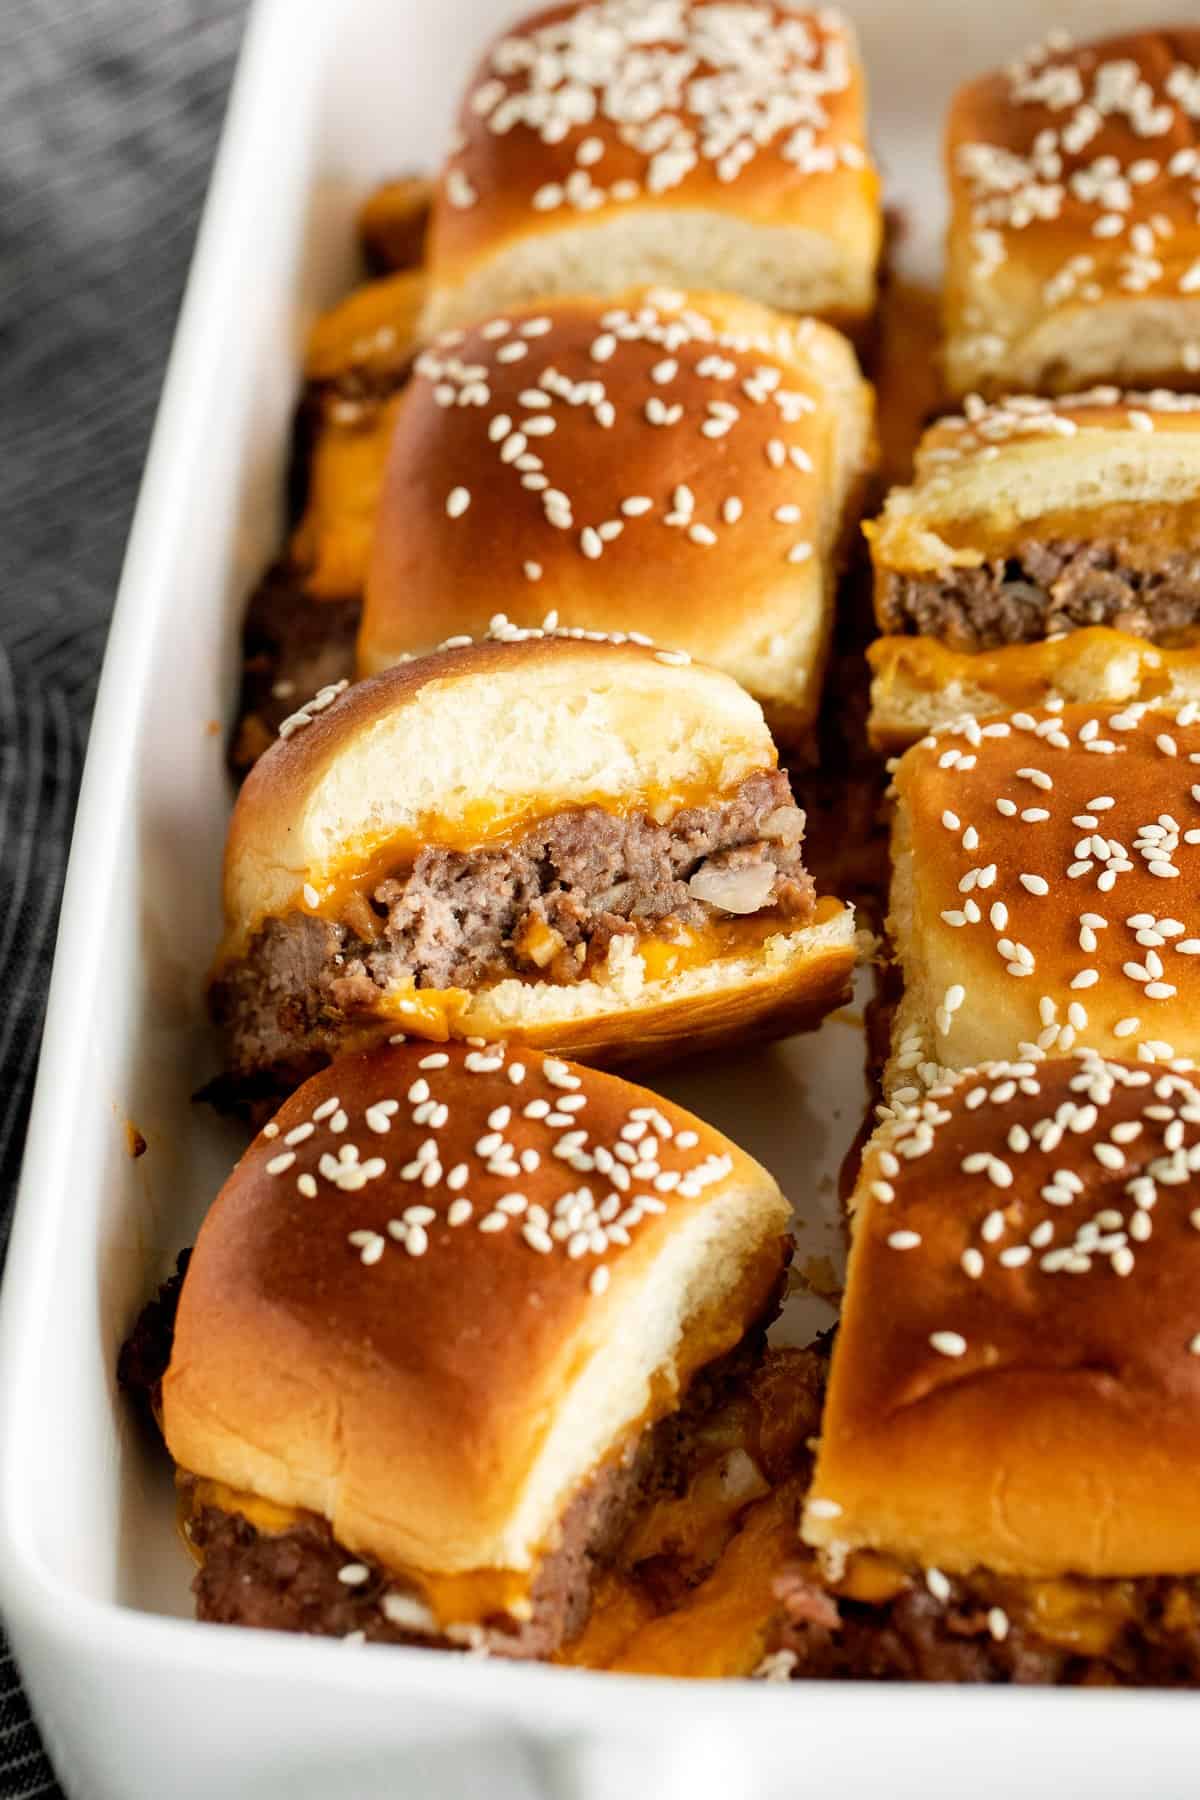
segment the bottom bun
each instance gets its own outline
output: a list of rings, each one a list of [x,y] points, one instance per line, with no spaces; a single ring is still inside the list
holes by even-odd
[[[1052,697],[1104,706],[1140,701],[1174,709],[1200,698],[1200,633],[1193,633],[1176,647],[1164,648],[1108,627],[1089,627],[1043,643],[1013,645],[982,652],[958,652],[929,637],[889,636],[878,639],[867,652],[872,671],[870,740],[877,749],[891,751],[906,748],[930,731],[966,715],[979,717],[1041,706]]]
[[[310,1057],[307,1069],[297,1066],[299,1078],[325,1055],[369,1047],[398,1032],[439,1043],[465,1039],[502,1040],[571,1056],[603,1068],[639,1068],[752,1038],[758,1041],[814,1029],[830,1011],[847,1002],[860,945],[852,907],[836,904],[834,915],[796,932],[779,932],[741,955],[725,956],[666,976],[651,978],[640,955],[622,939],[615,939],[602,979],[563,983],[509,979],[478,991],[407,988],[394,993],[381,992],[377,1009],[345,1017],[321,1045],[311,1039],[301,1054]]]
[[[635,951],[622,956],[616,939],[607,982],[583,981],[570,986],[509,980],[476,995],[455,1024],[454,1035],[500,1037],[566,1053],[608,1066],[644,1063],[689,1050],[700,1051],[749,1036],[782,1036],[812,1028],[848,998],[857,951],[853,909],[842,906],[833,917],[797,932],[773,935],[751,953],[717,960],[654,980]]]

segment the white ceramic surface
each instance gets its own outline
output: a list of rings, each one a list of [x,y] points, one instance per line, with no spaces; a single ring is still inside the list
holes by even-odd
[[[214,1067],[199,996],[217,925],[216,873],[230,797],[221,751],[234,697],[239,608],[278,538],[284,460],[305,327],[353,278],[352,210],[362,193],[387,173],[433,165],[447,136],[452,99],[476,46],[513,8],[478,0],[258,0],[244,52],[132,535],[95,719],[60,936],[42,1066],[0,1318],[0,1596],[50,1748],[75,1800],[307,1800],[307,1796],[518,1797],[781,1800],[804,1791],[900,1797],[1089,1794],[1091,1800],[1191,1794],[1200,1703],[1186,1696],[659,1683],[230,1631],[190,1620],[187,1563],[174,1530],[170,1478],[113,1390],[116,1351],[141,1302],[194,1230],[239,1144],[187,1095]],[[873,83],[874,128],[890,191],[910,222],[903,255],[911,270],[931,273],[942,215],[935,154],[939,118],[955,81],[1012,54],[1049,24],[1038,1],[860,0],[853,6]],[[799,1204],[805,1254],[833,1247],[834,1176],[862,1109],[861,1030],[835,1019],[816,1037],[670,1078],[664,1088],[726,1128],[771,1167]],[[1143,0],[1066,0],[1055,20],[1087,35],[1153,16]],[[145,1134],[147,1154],[129,1158],[126,1121]],[[804,1337],[813,1314],[787,1326]]]

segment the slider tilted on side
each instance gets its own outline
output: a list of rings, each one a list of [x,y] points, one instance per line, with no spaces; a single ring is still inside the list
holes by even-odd
[[[758,705],[727,676],[647,645],[538,631],[444,650],[337,693],[297,715],[243,786],[230,828],[224,878],[226,929],[210,991],[234,1081],[285,1090],[340,1051],[405,1031],[434,1038],[513,1038],[611,1063],[680,1054],[752,1032],[757,1039],[811,1026],[846,996],[857,949],[852,909],[818,895],[802,861],[803,821]]]
[[[489,46],[467,88],[451,152],[436,190],[429,243],[430,302],[426,329],[437,331],[537,297],[579,291],[614,292],[640,280],[724,289],[799,313],[817,313],[849,328],[865,325],[874,306],[882,224],[878,178],[866,145],[866,87],[851,25],[832,8],[804,11],[757,0],[731,7],[720,0],[588,0],[527,16]]]
[[[875,612],[882,635],[868,651],[873,673],[870,733],[878,747],[894,749],[967,712],[978,716],[1042,704],[1050,695],[1109,706],[1147,697],[1167,706],[1200,696],[1200,397],[1159,391],[1131,393],[1101,388],[1051,401],[1018,395],[989,406],[969,400],[963,414],[942,419],[923,435],[913,485],[890,492],[881,516],[866,527],[874,569]]]
[[[514,1047],[410,1044],[349,1055],[298,1090],[245,1154],[206,1217],[184,1278],[159,1407],[164,1436],[178,1468],[190,1542],[202,1565],[195,1586],[199,1617],[229,1623],[547,1657],[575,1638],[588,1618],[594,1584],[636,1514],[683,1476],[700,1418],[742,1357],[750,1368],[777,1303],[789,1251],[790,1207],[767,1172],[716,1131],[641,1087]],[[729,1467],[732,1507],[754,1495]]]
[[[804,1676],[1193,1687],[1200,1676],[1200,1521],[1194,1495],[1200,1464],[1200,1090],[1191,1077],[1087,1054],[987,1065],[936,1089],[919,1108],[881,1128],[868,1148],[853,1203],[854,1227],[847,1286],[803,1534],[821,1562],[785,1586],[778,1671]]]
[[[1111,1055],[1167,1064],[1200,1057],[1200,707],[1178,712],[1072,706],[947,727],[907,752],[896,771],[890,928],[906,983],[885,1081],[889,1098],[914,1098],[923,1082],[985,1060],[1090,1047]]]
[[[638,288],[610,300],[584,296],[547,300],[440,338],[417,359],[413,381],[397,406],[375,531],[358,652],[360,673],[371,674],[454,635],[480,636],[498,612],[520,627],[538,624],[552,610],[564,626],[642,634],[683,649],[732,675],[760,701],[779,740],[805,745],[817,716],[841,570],[855,530],[874,456],[872,395],[848,342],[831,328],[724,295]]]
[[[1200,233],[1195,192],[1200,163],[1200,29],[1192,27],[1136,31],[1076,46],[1055,32],[1006,70],[977,78],[958,91],[948,117],[945,146],[951,205],[944,298],[946,376],[951,393],[1065,393],[1109,380],[1129,386],[1195,387],[1200,379]]]

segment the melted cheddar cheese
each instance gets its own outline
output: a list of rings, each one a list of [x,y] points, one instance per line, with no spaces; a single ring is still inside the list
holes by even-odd
[[[515,1570],[487,1569],[448,1573],[396,1568],[391,1571],[399,1581],[412,1588],[428,1606],[440,1626],[479,1622],[502,1613],[521,1620],[530,1616],[530,1573]],[[196,1559],[204,1560],[187,1535],[187,1520],[204,1505],[242,1516],[262,1535],[279,1535],[316,1518],[302,1509],[283,1506],[213,1479],[184,1479],[180,1488],[180,1508],[185,1540]]]
[[[874,678],[885,690],[889,680],[899,676],[907,683],[929,692],[939,692],[960,683],[982,688],[1005,704],[1028,704],[1055,686],[1063,675],[1093,648],[1128,661],[1128,679],[1136,684],[1137,697],[1145,701],[1170,688],[1172,662],[1183,657],[1193,662],[1200,644],[1200,631],[1183,632],[1171,647],[1161,647],[1106,627],[1091,627],[1044,643],[1010,645],[991,651],[960,652],[925,637],[890,636],[878,639],[867,651]]]

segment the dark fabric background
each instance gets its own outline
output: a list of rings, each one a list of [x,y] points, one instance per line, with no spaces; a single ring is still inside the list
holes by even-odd
[[[7,1239],[74,803],[99,665],[138,481],[242,25],[244,0],[0,0],[0,995],[0,1259]],[[0,1800],[59,1793],[22,1696],[17,1671],[0,1637]]]

